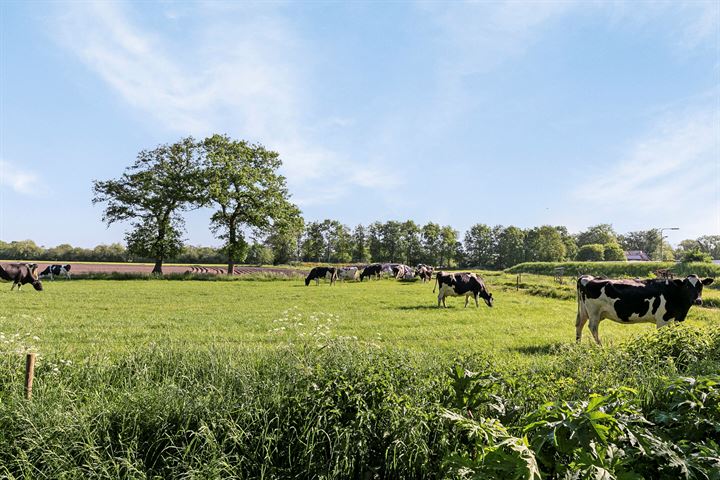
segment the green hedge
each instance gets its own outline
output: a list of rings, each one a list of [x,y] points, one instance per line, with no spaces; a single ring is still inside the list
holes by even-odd
[[[601,275],[612,277],[624,276],[629,277],[642,277],[653,276],[655,271],[659,269],[669,269],[677,276],[683,276],[691,274],[696,274],[702,277],[720,277],[720,265],[708,263],[691,263],[685,264],[669,262],[525,262],[504,270],[508,273],[527,273],[545,275],[553,275],[556,268],[564,267],[564,275],[580,275],[584,274]]]

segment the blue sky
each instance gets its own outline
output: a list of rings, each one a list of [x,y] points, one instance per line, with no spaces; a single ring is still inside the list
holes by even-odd
[[[68,242],[82,247],[123,240],[124,224],[107,228],[101,221],[102,207],[91,205],[91,180],[117,178],[140,150],[191,135],[199,138],[217,132],[261,143],[280,152],[291,193],[307,220],[337,219],[349,225],[394,219],[449,224],[462,232],[475,223],[532,226],[544,224],[565,225],[574,233],[599,223],[611,223],[620,232],[679,226],[668,238],[672,243],[706,234],[720,234],[720,2],[704,2],[348,2],[86,2],[3,2],[0,6],[0,240],[33,239],[46,247]],[[208,228],[208,210],[189,213],[186,238],[191,244],[218,245]]]

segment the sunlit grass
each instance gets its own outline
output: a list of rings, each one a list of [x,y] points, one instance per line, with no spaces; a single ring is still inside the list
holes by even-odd
[[[113,355],[147,345],[174,346],[203,350],[213,347],[265,350],[288,344],[288,335],[273,330],[288,308],[306,317],[317,314],[336,316],[329,335],[356,338],[359,343],[448,355],[478,352],[510,361],[529,361],[556,345],[574,342],[576,305],[572,279],[561,286],[547,277],[523,275],[520,290],[516,290],[516,276],[485,271],[485,281],[496,300],[493,309],[482,304],[476,309],[473,301],[464,309],[464,298],[447,298],[448,308],[438,309],[432,283],[402,282],[387,280],[305,286],[301,280],[275,281],[236,281],[232,282],[135,280],[115,281],[71,280],[45,281],[45,292],[36,292],[26,287],[20,293],[0,288],[3,312],[0,316],[0,332],[38,335],[41,351],[75,357],[98,353]],[[600,332],[605,344],[617,343],[653,327],[649,324],[620,325],[607,321],[602,323]],[[718,323],[720,317],[717,310],[692,307],[687,324]],[[717,290],[706,289],[705,298],[720,298]],[[542,296],[549,292],[562,298]]]

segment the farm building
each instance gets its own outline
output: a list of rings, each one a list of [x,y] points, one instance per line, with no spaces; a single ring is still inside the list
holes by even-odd
[[[646,253],[641,250],[631,250],[625,252],[625,256],[628,261],[650,261],[649,257]]]

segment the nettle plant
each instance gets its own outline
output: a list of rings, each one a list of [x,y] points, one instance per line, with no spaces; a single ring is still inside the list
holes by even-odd
[[[626,387],[612,388],[605,394],[593,394],[583,401],[559,401],[546,403],[506,428],[499,419],[479,415],[479,412],[512,418],[506,414],[514,408],[500,394],[507,386],[500,377],[489,375],[481,375],[455,367],[450,374],[453,394],[446,401],[450,408],[441,410],[441,417],[449,422],[459,444],[458,448],[446,456],[443,465],[448,475],[455,478],[517,478],[529,479],[552,478],[564,479],[597,478],[601,479],[682,478],[716,479],[720,468],[720,377],[680,378],[673,381],[644,410],[638,391]]]

